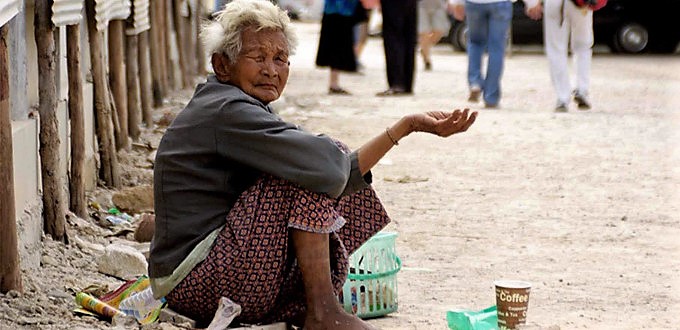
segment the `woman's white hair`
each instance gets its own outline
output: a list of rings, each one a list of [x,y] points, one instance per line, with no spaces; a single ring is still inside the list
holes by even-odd
[[[297,44],[297,38],[291,26],[289,17],[285,11],[267,0],[233,0],[226,5],[222,11],[218,12],[215,20],[203,25],[200,36],[208,54],[225,53],[230,61],[234,61],[240,53],[242,46],[242,32],[247,28],[253,28],[257,31],[265,29],[273,29],[282,31],[287,40],[289,54],[294,54]]]

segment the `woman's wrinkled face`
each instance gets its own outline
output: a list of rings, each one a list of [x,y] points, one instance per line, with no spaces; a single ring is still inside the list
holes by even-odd
[[[286,85],[289,73],[289,54],[287,41],[283,32],[278,30],[268,29],[256,31],[252,28],[247,28],[242,33],[242,50],[235,62],[229,64],[229,83],[238,87],[251,96],[266,104],[278,99],[281,95]]]

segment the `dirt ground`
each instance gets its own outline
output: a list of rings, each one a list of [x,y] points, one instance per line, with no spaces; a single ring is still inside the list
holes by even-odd
[[[546,57],[533,47],[516,48],[506,61],[501,109],[490,111],[466,102],[466,54],[452,52],[448,44],[435,47],[432,72],[424,72],[419,57],[414,96],[378,99],[373,94],[387,88],[381,39],[372,38],[360,60],[366,66],[365,74],[341,75],[341,83],[354,96],[327,96],[328,71],[314,67],[319,25],[311,23],[296,23],[302,43],[292,61],[292,71],[284,99],[276,103],[281,115],[313,131],[326,133],[356,148],[402,116],[411,112],[469,107],[481,113],[469,132],[446,139],[416,133],[404,139],[373,170],[375,187],[393,220],[387,229],[398,233],[396,248],[404,267],[398,274],[399,312],[369,322],[380,329],[446,329],[446,312],[453,308],[482,309],[494,304],[493,280],[504,278],[531,281],[528,329],[677,329],[677,314],[680,310],[680,198],[680,56],[621,56],[598,51],[592,63],[592,111],[578,111],[572,103],[569,113],[554,113],[555,97],[550,82]],[[84,244],[61,245],[45,238],[41,270],[24,272],[25,293],[0,295],[0,329],[107,329],[110,323],[72,315],[74,292],[94,284],[116,288],[121,281],[96,272],[96,253],[82,248]],[[150,170],[141,165],[150,152],[135,148],[121,158],[126,165],[125,182],[130,185],[150,182]],[[69,221],[71,237],[102,244],[115,240],[90,221]],[[166,109],[178,109],[191,93],[184,92],[174,98]],[[145,130],[144,139],[153,145],[160,138],[160,130]],[[172,325],[163,323],[147,328],[174,329]]]

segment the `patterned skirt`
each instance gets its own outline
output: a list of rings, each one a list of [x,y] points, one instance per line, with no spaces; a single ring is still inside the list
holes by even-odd
[[[253,324],[277,322],[282,321],[298,325],[303,324],[305,311],[305,299],[301,271],[297,265],[290,233],[291,228],[318,233],[329,233],[332,280],[336,295],[340,292],[348,274],[348,256],[387,224],[390,220],[373,189],[367,188],[338,200],[330,198],[326,195],[308,191],[287,181],[269,176],[264,176],[242,194],[228,215],[225,227],[220,233],[206,259],[195,267],[187,277],[167,295],[168,305],[174,310],[195,320],[200,324],[207,325],[212,319],[217,309],[220,297],[227,297],[242,307],[242,311],[233,323]]]

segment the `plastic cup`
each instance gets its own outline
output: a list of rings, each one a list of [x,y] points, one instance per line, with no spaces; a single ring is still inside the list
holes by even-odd
[[[521,325],[525,325],[526,321],[531,283],[523,281],[509,280],[499,280],[494,281],[496,297],[498,324],[499,330],[511,330],[519,329]]]

